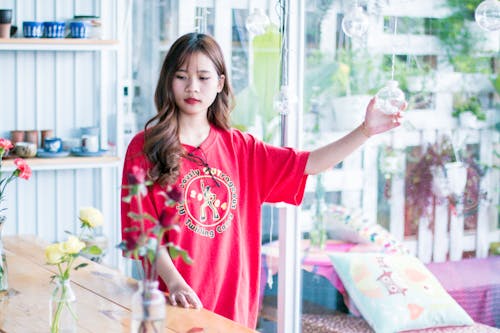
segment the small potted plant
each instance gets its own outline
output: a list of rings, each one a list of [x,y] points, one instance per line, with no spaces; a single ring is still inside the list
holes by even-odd
[[[455,118],[459,119],[460,126],[468,128],[475,128],[475,129],[483,127],[486,125],[486,113],[483,109],[479,100],[477,96],[471,96],[467,98],[457,96],[454,105],[452,115]]]
[[[433,204],[438,203],[448,202],[452,213],[456,213],[456,206],[459,202],[464,204],[464,214],[471,214],[477,208],[479,200],[486,195],[480,192],[479,184],[481,177],[485,174],[485,170],[480,166],[472,154],[468,154],[460,162],[460,157],[453,148],[451,141],[447,136],[437,142],[428,146],[420,156],[409,156],[408,158],[411,162],[406,175],[406,196],[407,202],[406,219],[414,229],[421,218],[426,217],[431,221],[433,220]]]

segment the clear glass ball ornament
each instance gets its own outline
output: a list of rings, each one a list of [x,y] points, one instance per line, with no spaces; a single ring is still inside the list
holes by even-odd
[[[364,12],[362,6],[355,6],[345,14],[342,20],[342,29],[346,35],[352,38],[359,38],[365,35],[368,29],[369,25],[369,21],[368,17]]]
[[[296,97],[293,95],[288,86],[281,86],[280,91],[274,96],[273,101],[273,105],[275,110],[280,114],[288,114],[289,112],[296,102]]]
[[[267,15],[265,15],[261,9],[257,8],[255,8],[253,12],[247,17],[245,24],[246,28],[251,34],[255,36],[257,35],[264,34],[266,30],[266,28],[270,25],[270,21]]]
[[[392,115],[396,114],[400,112],[405,103],[405,96],[403,91],[399,87],[397,81],[393,80],[389,80],[384,87],[379,90],[376,94],[375,109],[377,109],[388,115]]]
[[[479,26],[483,29],[487,31],[495,31],[500,30],[500,1],[496,0],[485,0],[478,5],[475,11],[475,20]]]

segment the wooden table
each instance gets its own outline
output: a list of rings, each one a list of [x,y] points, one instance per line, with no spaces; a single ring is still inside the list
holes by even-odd
[[[55,286],[50,285],[50,277],[55,273],[56,267],[45,264],[44,249],[47,243],[33,236],[10,236],[3,238],[4,246],[7,257],[9,289],[7,294],[0,296],[0,333],[29,333],[48,332],[49,311],[48,306],[51,292]],[[130,302],[131,296],[137,287],[137,281],[127,277],[115,270],[80,257],[77,261],[88,262],[89,266],[71,273],[72,286],[77,298],[78,324],[78,332],[129,332]],[[185,309],[167,305],[167,315],[165,333],[192,333],[199,332],[214,333],[218,332],[245,333],[257,332],[204,309]]]

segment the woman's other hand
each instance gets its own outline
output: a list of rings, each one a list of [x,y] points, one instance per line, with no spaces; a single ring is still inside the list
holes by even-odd
[[[167,298],[170,305],[174,306],[178,306],[182,307],[187,308],[191,307],[197,309],[202,308],[203,306],[199,298],[195,292],[188,285],[185,285],[172,288],[169,287],[169,294]]]
[[[399,111],[395,114],[389,115],[382,112],[382,111],[375,108],[375,103],[376,99],[374,96],[370,101],[366,109],[365,118],[363,125],[363,133],[368,137],[381,133],[385,132],[393,128],[400,126],[402,117],[402,113],[407,107],[406,101],[401,107]]]

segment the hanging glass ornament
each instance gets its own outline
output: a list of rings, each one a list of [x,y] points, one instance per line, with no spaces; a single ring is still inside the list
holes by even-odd
[[[382,111],[384,113],[390,115],[396,114],[401,111],[402,108],[405,103],[405,96],[402,90],[398,86],[398,82],[394,80],[389,80],[384,87],[379,90],[376,95],[375,108]]]
[[[296,102],[296,98],[295,97],[291,92],[288,86],[281,86],[280,91],[274,96],[273,100],[273,104],[274,108],[278,113],[282,115],[286,115],[288,114],[290,110]]]
[[[342,20],[342,29],[346,35],[352,38],[359,38],[363,36],[367,32],[369,25],[369,21],[368,17],[364,12],[361,6],[356,5],[350,10],[345,14]]]
[[[481,28],[487,31],[493,31],[500,30],[500,1],[496,0],[485,0],[478,5],[475,11],[475,20]]]
[[[254,36],[258,35],[263,34],[265,33],[266,29],[270,24],[270,21],[267,15],[264,14],[261,9],[257,8],[255,8],[253,12],[247,17],[245,25],[247,30]]]

